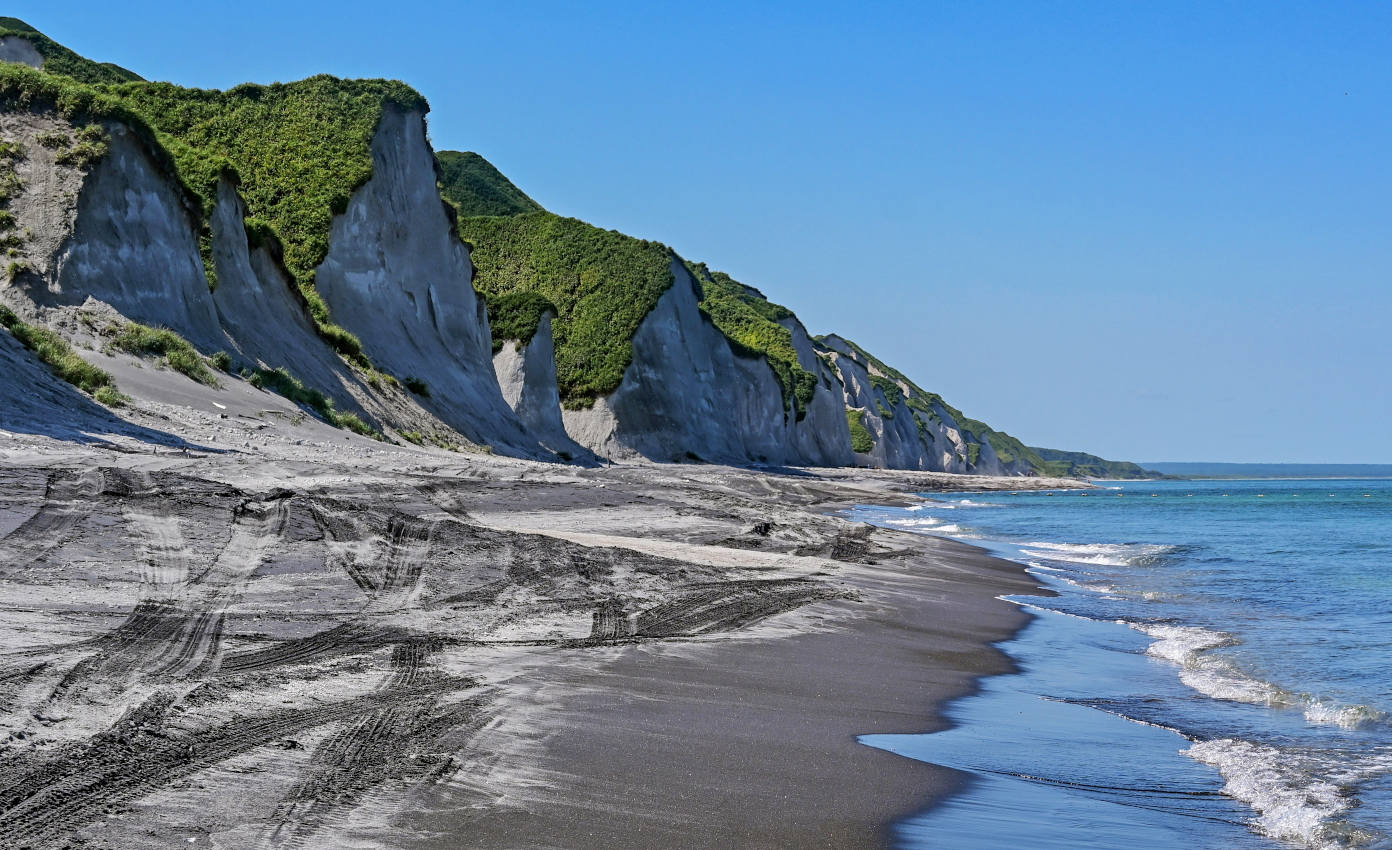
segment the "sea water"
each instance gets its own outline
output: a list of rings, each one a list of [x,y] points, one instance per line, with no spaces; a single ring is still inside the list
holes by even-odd
[[[854,518],[887,526],[963,539],[1023,564],[1057,597],[1012,597],[1038,615],[1016,638],[1001,645],[1022,672],[987,679],[979,693],[949,706],[950,730],[930,735],[866,735],[864,743],[967,772],[964,791],[896,828],[904,847],[1392,848],[1392,508],[1392,480],[1133,481],[1092,490],[952,495],[914,509],[860,507]]]

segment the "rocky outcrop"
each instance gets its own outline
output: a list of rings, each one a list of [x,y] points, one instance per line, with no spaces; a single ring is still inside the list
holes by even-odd
[[[977,434],[938,398],[882,368],[841,337],[830,335],[821,339],[821,350],[834,366],[844,395],[846,410],[857,411],[861,422],[875,443],[870,450],[856,455],[858,464],[873,467],[997,475],[1030,474],[1031,470],[1024,464],[1003,464],[986,435]]]
[[[57,163],[52,147],[34,141],[40,134],[74,136],[78,128],[51,113],[0,112],[0,132],[25,150],[16,167],[22,191],[8,204],[19,231],[28,234],[11,281],[0,288],[0,299],[28,318],[54,325],[73,310],[99,308],[92,314],[170,328],[206,354],[227,350],[237,367],[286,369],[296,378],[375,427],[424,435],[441,445],[459,444],[458,434],[514,454],[537,456],[542,453],[503,401],[492,372],[486,320],[481,303],[468,284],[469,258],[453,233],[430,176],[425,178],[431,194],[399,189],[401,169],[389,167],[385,177],[363,188],[349,212],[404,195],[430,199],[436,225],[422,243],[400,238],[407,229],[424,230],[410,203],[397,203],[380,227],[339,228],[330,249],[334,264],[321,279],[341,286],[354,274],[375,284],[386,278],[402,281],[394,302],[422,306],[441,346],[447,340],[457,343],[463,355],[441,359],[437,373],[400,354],[400,346],[379,345],[403,376],[418,376],[440,392],[439,408],[457,416],[447,425],[403,389],[381,379],[369,387],[367,374],[350,366],[318,335],[305,303],[270,244],[252,246],[245,228],[246,207],[228,178],[218,183],[211,219],[212,259],[218,285],[210,287],[199,245],[196,209],[138,135],[118,122],[105,122],[109,151],[86,169]],[[434,163],[423,140],[401,132],[404,122],[398,114],[375,143],[378,163],[413,157],[431,175]],[[399,317],[402,340],[430,339],[426,331]],[[433,264],[442,271],[440,288],[419,286]],[[404,153],[385,150],[387,145],[414,143],[420,148]],[[462,281],[462,294],[446,292],[451,277]],[[365,316],[367,307],[344,296],[345,312],[356,305]],[[344,255],[361,261],[345,273]],[[352,250],[339,247],[352,238]],[[414,254],[419,265],[403,261]]]
[[[79,305],[89,298],[104,302],[134,321],[172,328],[199,347],[212,352],[223,346],[224,336],[214,308],[199,251],[196,220],[173,181],[160,172],[150,154],[134,133],[121,124],[108,123],[109,153],[93,165],[78,196],[75,221],[70,234],[54,261],[53,272],[43,286],[32,288],[30,294],[39,305]]]
[[[34,68],[41,68],[44,63],[44,59],[32,42],[27,39],[16,36],[5,36],[0,38],[0,61],[17,63],[27,65]]]
[[[372,144],[373,177],[354,193],[344,214],[334,220],[328,255],[316,271],[316,287],[330,307],[335,321],[357,335],[374,364],[390,373],[423,381],[429,391],[422,404],[447,424],[473,440],[512,454],[548,456],[503,399],[492,366],[492,347],[484,303],[471,286],[473,272],[467,249],[458,237],[437,188],[434,158],[427,140],[423,113],[392,108],[385,109]]]
[[[563,459],[587,459],[592,454],[570,438],[565,429],[556,375],[555,354],[552,327],[553,313],[543,313],[532,338],[524,344],[519,340],[506,341],[493,357],[493,367],[504,399],[530,434]]]
[[[850,459],[848,429],[828,375],[801,420],[787,410],[779,381],[765,358],[741,355],[699,309],[696,283],[682,262],[672,260],[673,284],[645,319],[633,339],[633,358],[618,389],[586,410],[565,410],[564,420],[569,436],[602,456],[617,458],[641,457],[662,461],[697,461],[815,465],[841,465]]]

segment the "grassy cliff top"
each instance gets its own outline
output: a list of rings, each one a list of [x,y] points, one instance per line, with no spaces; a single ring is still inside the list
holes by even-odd
[[[632,339],[641,323],[674,281],[671,266],[675,254],[667,246],[595,227],[584,222],[542,211],[510,216],[460,218],[460,233],[472,246],[472,258],[476,268],[475,286],[492,302],[499,296],[532,291],[553,304],[557,315],[553,325],[558,386],[564,405],[580,409],[617,389],[633,356]],[[499,314],[494,341],[496,347],[501,340],[497,333],[513,334],[512,327],[527,320]]]
[[[482,156],[472,152],[440,151],[436,154],[440,165],[439,183],[443,196],[457,207],[460,215],[465,217],[488,216],[508,216],[542,211],[542,207],[518,188]]]
[[[87,83],[111,83],[142,80],[140,76],[122,67],[109,63],[99,63],[81,56],[49,38],[20,19],[0,16],[0,37],[20,37],[30,42],[43,59],[43,71],[59,74]]]

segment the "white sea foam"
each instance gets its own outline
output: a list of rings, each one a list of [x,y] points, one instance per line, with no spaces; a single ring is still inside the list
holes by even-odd
[[[1179,675],[1182,682],[1191,688],[1212,698],[1275,707],[1288,707],[1300,704],[1299,697],[1274,684],[1246,675],[1226,658],[1208,654],[1210,650],[1239,643],[1232,634],[1193,626],[1131,624],[1134,628],[1156,639],[1146,650],[1147,655],[1174,663],[1181,668]]]
[[[1105,566],[1127,566],[1143,564],[1173,550],[1172,546],[1143,544],[1117,544],[1097,543],[1081,544],[1042,542],[1023,543],[1023,554],[1029,557],[1066,561],[1083,564]]]
[[[1304,713],[1305,718],[1312,723],[1338,726],[1345,729],[1363,729],[1387,725],[1390,717],[1386,712],[1367,705],[1350,705],[1333,702],[1328,702],[1315,698],[1309,701]]]
[[[895,527],[911,529],[928,528],[933,528],[943,525],[944,521],[940,519],[930,516],[923,517],[903,518],[892,518],[884,521],[886,525],[890,525]]]
[[[1350,729],[1366,728],[1388,724],[1388,713],[1367,705],[1352,705],[1325,701],[1307,694],[1293,692],[1280,686],[1246,674],[1227,658],[1209,654],[1210,650],[1237,644],[1238,640],[1231,634],[1193,626],[1130,624],[1136,629],[1156,639],[1146,650],[1147,654],[1179,665],[1181,682],[1211,698],[1281,708],[1302,708],[1308,722]]]
[[[1188,756],[1218,769],[1225,780],[1224,793],[1252,807],[1258,815],[1253,826],[1264,835],[1318,850],[1337,850],[1365,846],[1386,837],[1343,820],[1340,816],[1359,805],[1351,786],[1392,770],[1392,753],[1374,751],[1351,763],[1312,751],[1300,752],[1279,749],[1237,739],[1226,738],[1195,743],[1183,752]]]
[[[964,506],[975,507],[1002,507],[1004,506],[996,503],[982,502],[975,501],[968,498],[969,499],[964,499],[958,500],[957,504]]]

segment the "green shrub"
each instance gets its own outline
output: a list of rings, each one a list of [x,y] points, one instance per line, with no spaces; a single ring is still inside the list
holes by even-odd
[[[514,340],[524,347],[529,344],[538,329],[543,315],[547,312],[557,313],[555,305],[547,298],[539,293],[530,291],[511,291],[488,296],[486,300],[494,354],[501,351],[506,341]]]
[[[51,149],[68,148],[71,143],[71,139],[66,133],[59,131],[46,131],[35,134],[35,140],[40,146]]]
[[[80,129],[77,134],[79,140],[77,144],[64,150],[55,157],[55,163],[85,170],[108,153],[109,141],[104,129],[99,124],[91,124]]]
[[[404,382],[406,388],[415,394],[426,398],[430,398],[430,392],[426,382],[418,378],[412,377],[407,377]]]
[[[863,422],[865,411],[858,409],[847,409],[847,419],[850,430],[852,451],[859,454],[868,453],[874,449],[875,441],[873,436]]]
[[[105,385],[98,388],[94,394],[95,400],[104,405],[114,408],[123,407],[131,401],[130,397],[123,394],[116,390],[114,385]]]
[[[163,328],[154,328],[133,322],[124,326],[111,343],[115,348],[139,356],[159,356],[171,368],[202,384],[217,387],[219,383],[200,355],[190,343],[173,331]]]
[[[460,235],[475,246],[472,255],[477,272],[475,284],[491,300],[506,293],[531,292],[541,295],[554,306],[558,315],[553,325],[558,385],[563,404],[571,408],[582,408],[617,389],[633,356],[632,339],[640,324],[673,283],[671,250],[660,243],[641,240],[542,211],[507,217],[460,218]]]
[[[424,445],[424,437],[419,431],[401,431],[400,434],[405,440],[416,445]]]
[[[218,370],[231,375],[232,368],[231,356],[225,351],[218,351],[210,357],[210,364]]]
[[[31,350],[63,380],[90,394],[95,393],[105,387],[111,387],[114,392],[114,380],[110,374],[81,358],[66,340],[51,330],[25,323],[9,308],[0,305],[0,325],[6,328],[14,337]]]

